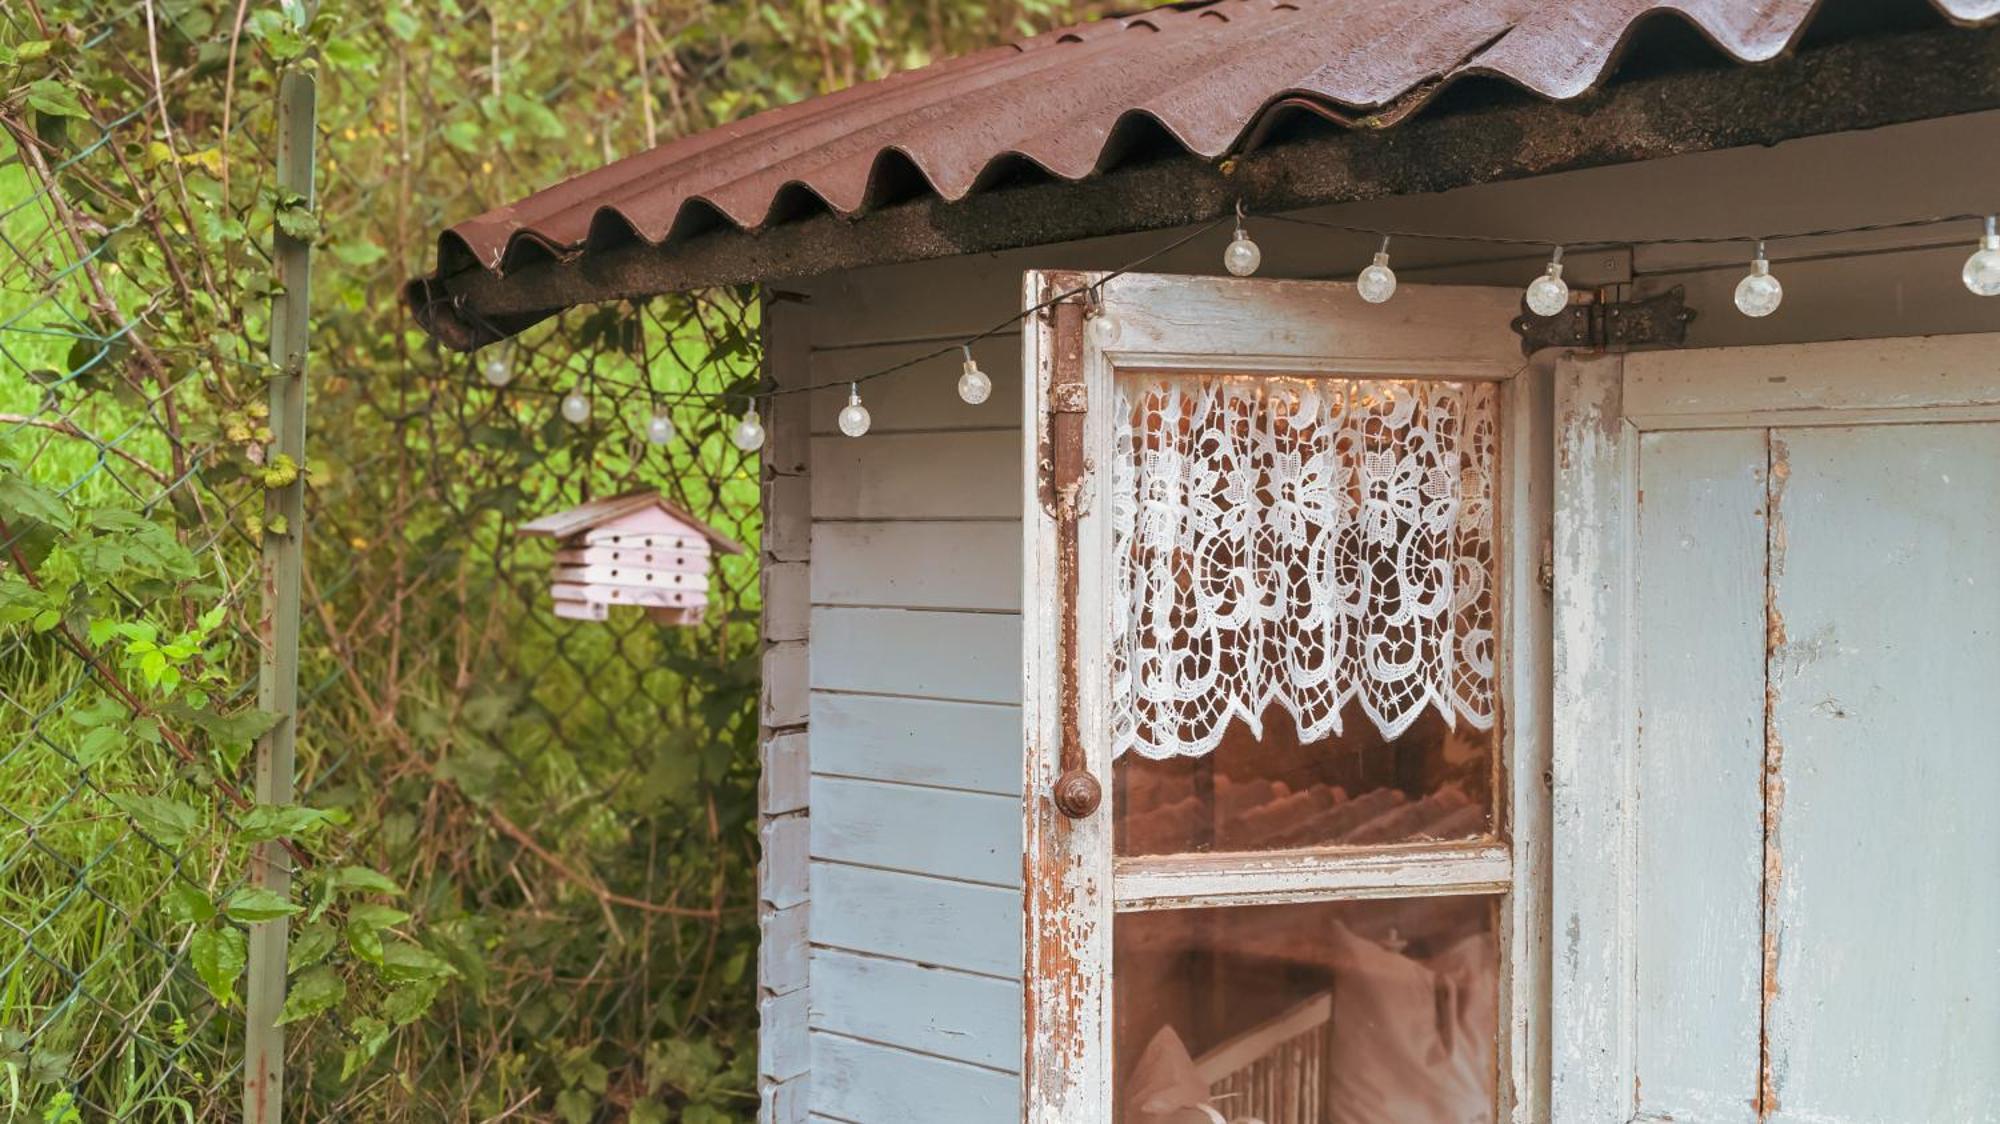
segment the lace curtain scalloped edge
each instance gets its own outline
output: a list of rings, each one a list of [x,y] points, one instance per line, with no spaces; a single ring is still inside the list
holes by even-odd
[[[1159,758],[1207,754],[1238,719],[1260,737],[1270,707],[1283,707],[1306,743],[1342,731],[1342,712],[1355,702],[1386,740],[1400,736],[1426,712],[1490,729],[1495,711],[1494,471],[1497,442],[1497,389],[1486,383],[1209,376],[1130,376],[1119,379],[1111,511],[1115,585],[1110,607],[1113,753]]]

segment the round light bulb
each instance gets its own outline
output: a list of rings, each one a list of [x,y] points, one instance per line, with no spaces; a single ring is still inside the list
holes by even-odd
[[[1234,240],[1226,247],[1223,259],[1224,268],[1232,275],[1242,277],[1254,274],[1261,263],[1261,250],[1240,225],[1234,232]]]
[[[664,446],[672,442],[676,436],[676,429],[670,417],[664,412],[653,414],[647,423],[645,436],[647,441],[654,446]]]
[[[1356,280],[1357,293],[1366,302],[1376,304],[1384,303],[1392,297],[1396,289],[1398,279],[1390,266],[1386,249],[1376,253],[1371,264],[1362,270]]]
[[[1116,343],[1122,332],[1122,325],[1116,316],[1101,308],[1088,320],[1087,333],[1091,341],[1101,349]]]
[[[1763,245],[1760,241],[1751,264],[1750,272],[1739,281],[1734,293],[1734,303],[1742,314],[1755,318],[1767,316],[1776,311],[1782,301],[1783,289],[1778,279],[1770,273]]]
[[[985,402],[990,396],[992,389],[991,378],[981,371],[971,356],[968,347],[963,367],[963,372],[957,382],[957,393],[964,403],[977,406]]]
[[[512,366],[504,348],[495,348],[481,359],[480,372],[485,382],[494,387],[502,387],[507,385],[513,377]]]
[[[581,424],[589,419],[591,412],[591,404],[589,398],[578,392],[571,392],[562,400],[561,407],[562,416],[571,423]]]
[[[753,402],[746,410],[741,419],[734,428],[731,439],[734,445],[744,452],[755,452],[765,443],[766,434]]]
[[[1529,309],[1537,315],[1545,317],[1555,316],[1566,309],[1569,299],[1569,288],[1562,278],[1561,249],[1559,246],[1554,252],[1544,275],[1535,279],[1526,289],[1526,303]]]
[[[1996,229],[1996,217],[1988,216],[1985,221],[1985,229],[1979,248],[1967,259],[1962,272],[1962,279],[1969,291],[1980,296],[2000,296],[2000,229]]]
[[[857,386],[851,386],[848,402],[838,415],[837,424],[842,433],[849,437],[857,438],[867,434],[872,420],[870,413],[862,403]]]

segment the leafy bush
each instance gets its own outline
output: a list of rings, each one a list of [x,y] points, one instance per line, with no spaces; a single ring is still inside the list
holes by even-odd
[[[1060,0],[933,4],[814,0],[791,6],[568,2],[239,4],[223,0],[26,0],[0,7],[0,1120],[223,1120],[239,1113],[251,928],[281,917],[289,924],[286,1096],[293,1117],[380,1120],[736,1121],[754,1113],[755,777],[757,465],[724,440],[730,398],[754,387],[759,359],[757,294],[738,290],[575,311],[498,352],[513,380],[497,390],[465,358],[439,355],[398,305],[398,283],[430,266],[429,236],[441,226],[627,150],[1051,22]],[[549,548],[514,534],[525,518],[630,487],[659,488],[749,548],[718,563],[707,622],[680,630],[619,616],[604,624],[556,622],[545,603]],[[255,806],[253,745],[273,721],[257,704],[264,544],[304,531],[307,552],[296,805]],[[313,244],[309,449],[303,464],[269,451],[270,246],[278,230]],[[318,197],[275,188],[277,83],[290,70],[318,79]],[[299,872],[288,897],[246,878],[257,849],[281,846]],[[305,479],[307,528],[267,517],[265,492]],[[680,439],[662,451],[636,436],[655,411],[671,416]],[[554,404],[573,388],[594,399],[587,426],[561,421]]]

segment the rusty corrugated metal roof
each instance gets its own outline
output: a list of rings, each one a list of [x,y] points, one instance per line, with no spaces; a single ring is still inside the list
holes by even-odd
[[[496,272],[634,237],[656,244],[727,224],[749,231],[822,206],[847,217],[864,212],[915,176],[947,202],[994,183],[1025,162],[1063,179],[1078,179],[1114,164],[1131,119],[1145,117],[1195,155],[1217,159],[1251,144],[1275,107],[1305,108],[1337,122],[1378,127],[1404,119],[1462,76],[1494,75],[1550,100],[1577,97],[1604,79],[1639,20],[1674,12],[1738,62],[1766,61],[1795,43],[1819,0],[1214,0],[1168,7],[1060,30],[776,109],[629,157],[454,226],[440,238],[438,274],[411,284],[411,299],[422,299],[438,278],[476,267]],[[2000,0],[1930,0],[1953,21],[1976,24],[2000,16]]]

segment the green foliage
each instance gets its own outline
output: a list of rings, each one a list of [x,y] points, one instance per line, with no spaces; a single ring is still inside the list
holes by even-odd
[[[430,268],[434,230],[627,151],[1082,14],[1067,0],[807,0],[791,5],[444,0],[440,3],[29,0],[0,7],[0,801],[0,1120],[227,1119],[237,1116],[252,926],[287,924],[288,1114],[302,1119],[718,1122],[753,1115],[758,471],[725,439],[731,400],[757,383],[758,295],[735,290],[579,310],[535,328],[504,350],[515,379],[502,391],[422,340],[398,300],[401,281]],[[548,547],[516,536],[521,522],[586,498],[655,487],[751,549],[718,559],[705,623],[666,629],[635,615],[572,625],[547,613]],[[278,719],[256,706],[264,544],[301,532],[307,549],[296,802],[254,807],[254,745]],[[268,397],[272,247],[282,238],[313,247],[309,456],[277,454]],[[275,184],[276,88],[290,70],[318,79],[317,190],[310,200]],[[297,868],[288,895],[249,880],[255,848]],[[681,440],[661,451],[631,435],[654,410],[670,414]],[[268,497],[304,482],[305,527],[266,512]],[[572,388],[592,395],[593,420],[572,427],[553,407]]]

